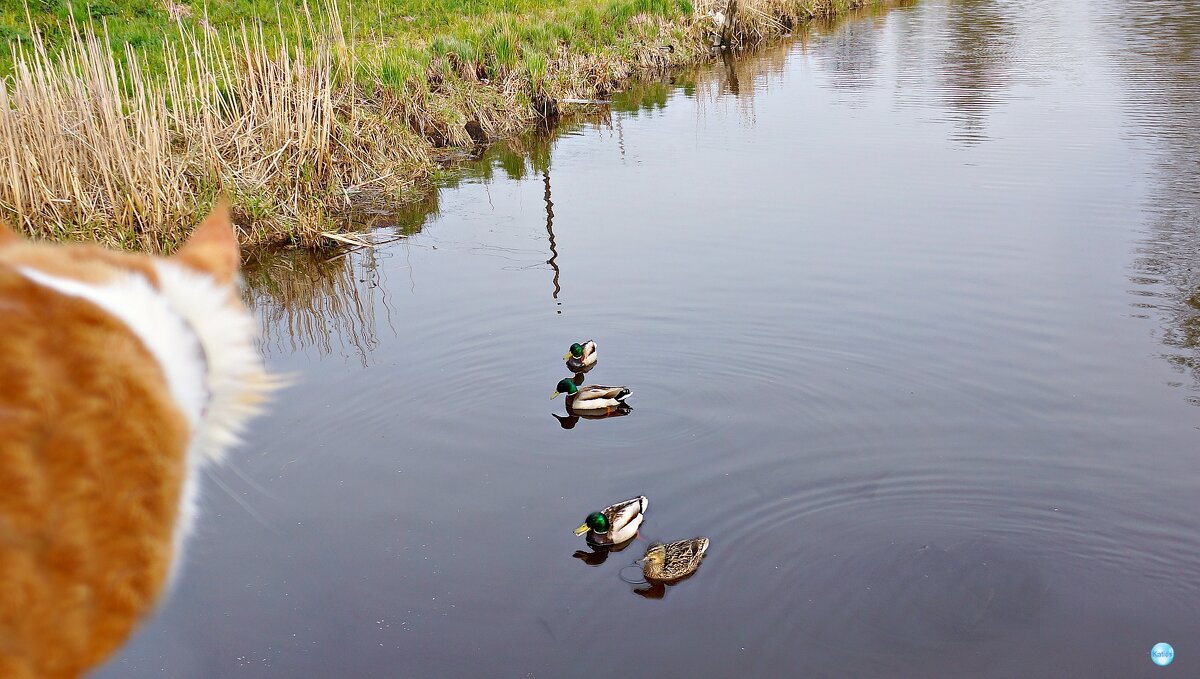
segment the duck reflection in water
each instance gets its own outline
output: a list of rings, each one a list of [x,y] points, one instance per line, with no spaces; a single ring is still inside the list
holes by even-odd
[[[692,574],[681,578],[669,581],[647,580],[639,584],[646,585],[640,588],[636,587],[632,590],[634,594],[647,599],[664,599],[668,587],[672,587],[691,578]]]
[[[647,599],[664,599],[666,592],[666,584],[661,582],[648,583],[648,587],[642,588],[634,588],[632,593]]]
[[[632,407],[623,403],[616,406],[600,410],[590,410],[576,411],[569,406],[567,408],[567,415],[552,413],[563,429],[573,429],[580,419],[587,419],[594,420],[625,416],[632,412]]]
[[[598,545],[588,544],[589,550],[580,549],[575,551],[572,556],[581,560],[589,566],[598,566],[606,562],[610,553],[623,551],[637,540],[636,537],[615,545]]]

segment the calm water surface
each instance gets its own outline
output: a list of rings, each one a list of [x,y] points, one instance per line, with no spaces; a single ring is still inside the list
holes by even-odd
[[[299,375],[232,462],[206,485],[205,514],[174,595],[102,677],[800,676],[823,677],[1200,676],[1200,189],[1200,11],[1183,2],[1069,0],[1003,2],[927,0],[911,7],[854,17],[745,58],[632,91],[584,125],[499,146],[424,205],[372,234],[383,245],[333,261],[296,255],[258,263],[248,274],[272,369]],[[645,539],[712,538],[710,554],[696,576],[649,600],[620,577],[647,542],[590,565],[571,531],[590,510],[641,493],[650,497]],[[570,342],[598,339],[601,361],[588,379],[633,387],[632,414],[606,420],[562,421],[563,401],[548,401]],[[1158,641],[1172,642],[1179,657],[1167,671],[1153,666],[1147,652]]]

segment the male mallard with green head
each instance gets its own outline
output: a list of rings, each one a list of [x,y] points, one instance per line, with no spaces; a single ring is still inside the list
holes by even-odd
[[[559,382],[551,398],[555,398],[561,393],[567,394],[567,404],[569,408],[575,411],[617,407],[631,394],[631,390],[623,386],[601,386],[597,385],[577,386],[572,379],[566,378]]]
[[[601,546],[617,545],[625,542],[637,535],[638,530],[644,519],[644,513],[648,505],[648,499],[644,496],[640,496],[609,506],[600,511],[589,514],[583,524],[574,531],[577,536],[587,534],[586,539],[590,544]]]
[[[709,539],[704,536],[665,544],[657,542],[649,546],[643,559],[643,575],[648,581],[667,582],[678,580],[691,575],[698,567],[709,545]]]
[[[569,351],[564,357],[567,368],[576,374],[585,373],[592,369],[597,361],[596,344],[593,340],[589,340],[582,343],[575,343],[570,346]]]

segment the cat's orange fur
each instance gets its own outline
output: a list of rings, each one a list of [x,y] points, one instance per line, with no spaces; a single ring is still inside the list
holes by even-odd
[[[149,283],[150,296],[160,289],[163,261],[209,279],[225,296],[229,314],[247,314],[236,297],[237,242],[226,210],[220,205],[173,258],[113,252],[89,245],[54,245],[26,242],[0,223],[0,678],[76,677],[99,664],[126,640],[140,619],[152,610],[172,571],[185,486],[202,456],[218,457],[220,450],[200,451],[202,431],[217,414],[208,409],[190,417],[172,395],[164,365],[125,321],[84,297],[67,294],[38,282],[37,273],[93,286],[105,286],[138,277]],[[249,384],[238,396],[248,407],[262,389]],[[262,381],[264,374],[248,369],[239,374],[249,382]],[[210,340],[198,342],[210,354],[223,348]],[[227,425],[236,433],[240,421]]]

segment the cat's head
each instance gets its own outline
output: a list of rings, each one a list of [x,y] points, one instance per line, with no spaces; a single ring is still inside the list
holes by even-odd
[[[23,239],[7,226],[0,223],[0,265],[11,266],[35,282],[96,303],[132,328],[162,365],[178,402],[196,428],[193,450],[205,459],[220,459],[274,385],[263,368],[257,349],[257,324],[239,295],[239,246],[227,203],[222,199],[175,254],[164,256],[114,251],[90,244],[37,242]]]

